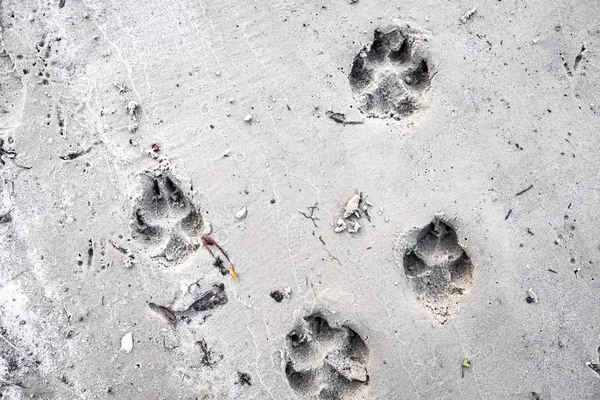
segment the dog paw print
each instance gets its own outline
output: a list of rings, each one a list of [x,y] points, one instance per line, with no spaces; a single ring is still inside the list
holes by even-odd
[[[356,56],[353,62],[349,80],[355,98],[359,104],[359,109],[369,117],[402,119],[421,107],[423,94],[428,87],[432,76],[426,50],[427,35],[408,26],[402,28],[396,25],[384,30],[375,29],[373,41],[365,45]]]
[[[430,224],[409,234],[407,241],[408,245],[403,248],[402,260],[405,274],[421,301],[434,312],[435,316],[443,322],[455,311],[464,293],[470,289],[472,282],[473,265],[465,250],[458,242],[456,231],[441,219],[441,216],[436,216]]]
[[[149,246],[153,256],[160,256],[170,262],[179,262],[199,247],[197,237],[202,225],[202,218],[197,209],[188,196],[184,193],[176,179],[167,171],[162,171],[157,174],[148,174],[142,175],[142,190],[140,196],[134,201],[133,224],[133,238]]]
[[[285,373],[291,387],[300,394],[306,397],[331,400],[336,399],[353,399],[358,398],[369,383],[367,367],[369,350],[360,336],[353,330],[344,324],[340,328],[331,327],[327,320],[320,315],[314,314],[304,318],[304,321],[287,335]]]

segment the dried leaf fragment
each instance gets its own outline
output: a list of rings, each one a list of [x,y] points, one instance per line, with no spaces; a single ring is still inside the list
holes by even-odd
[[[201,298],[195,301],[187,310],[200,311],[204,311],[208,310],[213,309],[218,306],[226,304],[228,300],[225,292],[224,291],[224,284],[218,284],[220,285],[215,285],[208,291],[203,294]]]
[[[174,323],[177,321],[177,317],[175,315],[169,308],[155,304],[155,303],[150,302],[148,304],[151,310],[152,310],[156,312],[165,318],[170,322],[168,323]]]
[[[237,281],[238,279],[238,275],[237,275],[235,270],[233,264],[231,264],[229,270],[232,277]]]

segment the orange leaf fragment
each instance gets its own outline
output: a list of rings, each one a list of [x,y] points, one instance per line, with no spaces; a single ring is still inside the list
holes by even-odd
[[[235,280],[238,280],[238,277],[235,271],[233,264],[231,264],[230,267],[230,273]]]

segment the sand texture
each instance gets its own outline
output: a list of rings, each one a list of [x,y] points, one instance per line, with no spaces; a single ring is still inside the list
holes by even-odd
[[[600,51],[600,2],[589,0],[497,0],[475,3],[448,1],[228,1],[0,0],[0,398],[5,399],[319,399],[324,400],[393,399],[600,399]]]

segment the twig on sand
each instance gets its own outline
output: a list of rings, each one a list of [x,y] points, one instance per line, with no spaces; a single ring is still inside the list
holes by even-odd
[[[533,188],[533,184],[530,185],[530,186],[523,190],[517,193],[515,196],[519,196],[525,193],[531,189]]]
[[[320,219],[314,215],[315,210],[319,210],[318,205],[318,203],[315,203],[315,205],[307,208],[310,210],[310,214],[304,213],[306,212],[299,211],[299,213],[303,215],[305,218],[310,219],[313,223],[315,227],[318,227],[319,226],[315,223]]]
[[[346,120],[346,118],[345,114],[337,112],[329,111],[326,114],[328,117],[336,122],[345,125],[363,124],[363,121],[353,120]]]

